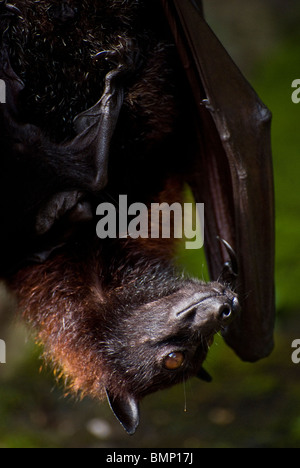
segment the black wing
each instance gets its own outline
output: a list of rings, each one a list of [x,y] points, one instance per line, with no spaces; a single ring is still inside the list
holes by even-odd
[[[239,320],[234,322],[225,333],[225,340],[243,360],[253,361],[267,356],[273,348],[274,308],[274,195],[270,132],[271,114],[241,73],[203,18],[202,2],[198,0],[161,0],[167,17],[197,105],[196,115],[199,135],[198,156],[189,181],[197,202],[204,202],[206,214],[205,223],[206,251],[211,278],[217,280],[225,262],[229,261],[227,250],[217,237],[227,240],[237,254],[238,275],[235,282],[242,306],[242,313]]]

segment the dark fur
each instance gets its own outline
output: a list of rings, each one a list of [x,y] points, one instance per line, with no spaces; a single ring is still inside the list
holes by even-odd
[[[69,388],[99,398],[103,397],[106,388],[115,396],[121,397],[124,392],[132,393],[138,400],[148,394],[182,381],[198,373],[206,356],[213,335],[226,325],[226,321],[213,317],[210,310],[202,310],[201,326],[192,329],[192,321],[183,322],[172,319],[171,305],[183,302],[184,308],[196,293],[201,293],[206,297],[216,298],[220,308],[224,302],[230,304],[235,296],[227,289],[217,284],[207,284],[192,280],[185,280],[177,275],[167,262],[151,256],[145,257],[145,251],[132,252],[130,247],[123,246],[121,255],[122,271],[114,271],[114,264],[107,273],[101,263],[100,253],[97,246],[77,256],[72,253],[58,256],[42,265],[23,270],[17,277],[18,294],[21,298],[20,305],[23,309],[25,318],[38,330],[38,340],[45,345],[45,354],[54,365],[58,374],[62,371],[69,380]],[[163,358],[176,350],[185,351],[187,363],[177,372],[166,371],[163,366]],[[114,280],[109,284],[105,284],[110,274]],[[110,261],[119,261],[115,252]]]
[[[137,401],[147,394],[182,381],[199,372],[214,334],[228,323],[221,313],[223,305],[232,310],[236,295],[218,283],[207,284],[182,278],[174,269],[172,262],[176,246],[174,240],[133,240],[101,241],[95,237],[95,219],[68,233],[70,219],[40,239],[34,229],[37,216],[55,194],[67,190],[80,190],[93,210],[99,201],[117,201],[118,194],[127,193],[130,201],[150,202],[155,201],[173,202],[181,200],[184,184],[184,165],[181,154],[187,154],[187,140],[192,142],[191,123],[186,124],[184,118],[188,97],[182,91],[185,86],[176,55],[165,24],[158,21],[162,16],[158,1],[47,1],[16,0],[12,3],[21,10],[23,18],[11,20],[3,38],[2,46],[7,48],[12,68],[26,85],[19,98],[19,120],[38,126],[39,132],[35,135],[31,134],[12,152],[9,148],[7,135],[2,136],[2,142],[14,156],[5,160],[1,191],[10,194],[9,206],[4,209],[3,217],[10,229],[2,233],[2,274],[17,295],[25,318],[37,331],[38,340],[44,345],[46,357],[54,364],[57,372],[67,376],[71,389],[100,398],[108,392],[115,411],[122,423],[125,419],[112,401],[123,401],[129,394]],[[73,117],[94,105],[103,92],[105,77],[112,67],[111,61],[95,55],[104,50],[117,51],[119,59],[124,60],[132,53],[135,57],[131,71],[126,77],[125,100],[112,143],[109,162],[108,185],[100,192],[89,188],[88,162],[75,160],[59,145],[74,138]],[[170,372],[163,367],[164,357],[177,350],[185,353],[185,364],[177,371]],[[52,242],[55,251],[42,264],[29,262],[37,249],[48,249]],[[184,310],[192,306],[192,314],[179,319],[173,311],[177,308]],[[61,241],[63,248],[55,249]],[[78,178],[81,184],[73,185]]]
[[[73,120],[76,115],[95,104],[103,92],[104,78],[111,67],[105,60],[105,56],[96,56],[101,51],[124,49],[124,55],[128,53],[126,49],[127,45],[133,43],[140,54],[141,65],[128,84],[125,102],[124,121],[129,117],[129,122],[123,132],[126,136],[126,144],[140,134],[142,142],[162,139],[164,135],[172,132],[175,109],[174,93],[175,77],[173,68],[175,48],[170,45],[163,26],[159,24],[157,0],[146,6],[148,2],[134,1],[72,1],[68,2],[54,1],[43,1],[37,2],[26,0],[26,9],[23,2],[15,0],[14,4],[24,12],[24,21],[18,22],[12,27],[9,46],[12,65],[16,73],[27,84],[22,99],[22,108],[25,120],[29,115],[32,122],[37,124],[52,140],[59,141],[70,138],[73,131]],[[74,17],[66,25],[59,17],[61,4],[69,4],[74,12]],[[56,17],[50,12],[58,10]]]

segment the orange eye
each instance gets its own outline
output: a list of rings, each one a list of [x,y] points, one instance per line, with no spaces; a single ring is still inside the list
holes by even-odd
[[[165,368],[169,370],[176,370],[180,368],[183,365],[184,361],[184,354],[181,352],[172,352],[165,358],[164,363]]]

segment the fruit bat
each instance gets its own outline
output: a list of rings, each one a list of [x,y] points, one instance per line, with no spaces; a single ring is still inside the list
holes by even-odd
[[[139,423],[139,402],[145,395],[197,376],[209,382],[210,377],[202,366],[215,334],[221,330],[226,341],[243,360],[254,361],[267,356],[273,348],[274,302],[274,208],[270,129],[271,115],[231,59],[205,21],[201,0],[62,0],[12,0],[10,4],[2,0],[0,4],[0,78],[6,89],[6,103],[0,106],[1,180],[0,276],[16,295],[24,317],[35,329],[38,342],[43,344],[45,357],[53,364],[56,374],[64,377],[68,389],[98,398],[106,397],[115,415],[129,434],[133,434]],[[109,201],[118,209],[118,196],[126,194],[130,203],[182,203],[185,184],[191,187],[196,203],[205,203],[205,248],[211,279],[209,283],[181,276],[174,263],[176,248],[175,229],[169,239],[134,238],[100,239],[96,236],[97,205]]]

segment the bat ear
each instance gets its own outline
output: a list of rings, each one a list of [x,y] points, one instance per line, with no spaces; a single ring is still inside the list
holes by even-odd
[[[197,375],[197,378],[208,383],[211,383],[213,379],[212,378],[208,372],[202,367],[199,371]]]
[[[124,396],[120,397],[115,397],[110,394],[109,390],[106,389],[106,393],[109,405],[114,414],[123,427],[129,435],[133,435],[135,433],[140,421],[140,416],[139,405],[137,399],[132,395],[128,394]]]

